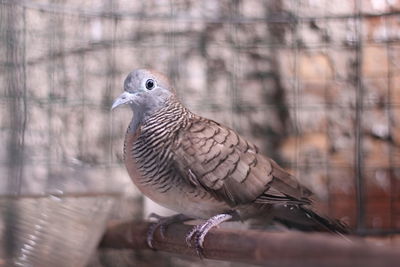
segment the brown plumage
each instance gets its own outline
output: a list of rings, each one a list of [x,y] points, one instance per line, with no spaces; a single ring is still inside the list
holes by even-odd
[[[347,229],[339,222],[320,215],[313,209],[312,193],[271,159],[259,153],[256,146],[239,135],[233,130],[214,121],[206,119],[192,113],[179,102],[165,77],[160,77],[146,70],[136,70],[129,74],[124,84],[125,92],[114,102],[113,107],[127,103],[131,106],[134,115],[126,134],[124,151],[125,161],[129,174],[134,182],[143,193],[158,203],[192,218],[211,219],[206,223],[194,229],[189,235],[189,239],[195,238],[197,249],[201,249],[203,239],[209,228],[220,222],[231,219],[245,219],[267,213],[271,218],[288,226],[306,230],[321,230],[345,233]]]

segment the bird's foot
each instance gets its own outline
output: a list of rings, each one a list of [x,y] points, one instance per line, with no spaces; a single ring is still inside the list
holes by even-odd
[[[193,227],[193,228],[186,236],[186,242],[189,247],[192,247],[192,242],[194,243],[194,247],[199,257],[202,258],[203,256],[203,247],[204,239],[207,234],[211,228],[217,226],[223,222],[230,220],[233,216],[230,214],[219,214],[212,217],[202,224],[197,225]]]
[[[155,232],[159,227],[160,229],[160,234],[163,239],[165,238],[165,233],[167,226],[173,223],[183,222],[189,220],[193,219],[189,217],[182,214],[178,214],[166,217],[153,213],[149,214],[149,219],[155,219],[155,223],[151,224],[148,230],[146,239],[147,243],[150,248],[154,249],[153,244],[154,236]]]

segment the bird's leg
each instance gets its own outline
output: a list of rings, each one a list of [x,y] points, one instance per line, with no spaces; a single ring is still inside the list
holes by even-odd
[[[195,247],[196,251],[200,258],[203,256],[202,249],[203,251],[203,244],[205,236],[206,236],[210,229],[220,224],[233,218],[232,214],[225,213],[223,214],[219,214],[212,217],[202,224],[196,225],[186,236],[186,242],[189,247],[191,247],[191,243],[193,240]]]
[[[163,239],[165,236],[165,231],[167,226],[173,223],[175,223],[187,221],[193,219],[183,214],[178,214],[166,217],[153,213],[149,214],[149,219],[156,219],[156,222],[150,225],[150,226],[147,233],[147,243],[150,248],[154,249],[153,245],[152,244],[154,237],[155,232],[159,227],[160,229],[160,234]]]

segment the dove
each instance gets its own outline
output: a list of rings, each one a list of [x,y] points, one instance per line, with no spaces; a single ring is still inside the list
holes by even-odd
[[[121,105],[128,105],[134,113],[126,132],[123,151],[124,155],[124,162],[130,177],[140,191],[155,202],[178,213],[170,217],[163,217],[153,214],[158,220],[150,229],[147,238],[148,245],[152,248],[153,234],[160,226],[161,234],[169,223],[198,219],[205,221],[197,225],[186,235],[187,246],[194,246],[198,254],[202,255],[203,243],[208,231],[214,227],[226,221],[234,221],[265,216],[288,227],[306,231],[325,231],[343,234],[348,233],[347,226],[338,220],[327,217],[316,210],[313,193],[274,161],[261,153],[255,144],[247,140],[232,129],[212,120],[204,118],[193,113],[180,102],[168,79],[160,73],[144,69],[138,69],[131,72],[124,81],[124,92],[116,98],[112,105],[112,110]]]

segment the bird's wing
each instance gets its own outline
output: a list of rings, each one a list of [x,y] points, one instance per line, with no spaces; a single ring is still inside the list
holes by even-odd
[[[217,198],[225,201],[232,206],[242,204],[254,202],[262,204],[280,202],[303,203],[308,202],[309,191],[303,187],[289,174],[281,168],[272,160],[258,153],[257,147],[240,136],[232,130],[213,121],[198,117],[193,117],[186,128],[179,132],[174,142],[173,150],[175,161],[175,166],[191,185],[202,187],[213,194]]]

